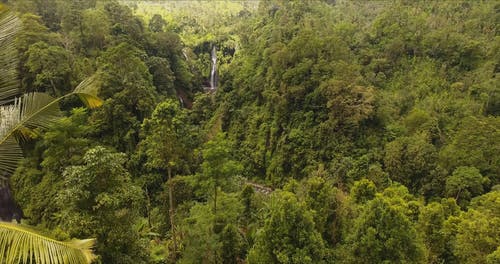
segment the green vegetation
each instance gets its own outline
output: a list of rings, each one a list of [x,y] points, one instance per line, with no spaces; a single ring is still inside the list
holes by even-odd
[[[22,223],[55,239],[95,238],[94,263],[466,263],[498,263],[500,256],[500,83],[498,77],[500,58],[499,16],[500,4],[496,1],[284,1],[151,1],[17,0],[5,4],[16,13],[18,29],[14,37],[0,25],[0,44],[11,43],[0,51],[0,106],[12,105],[13,97],[30,93],[21,100],[46,102],[31,95],[47,98],[58,118],[27,119],[0,141],[0,175],[5,183],[0,190],[0,216],[5,222],[21,216],[16,204],[22,209]],[[216,47],[218,84],[215,92],[206,92],[211,72],[211,51]],[[24,226],[1,222],[0,238],[12,239],[11,226]],[[7,124],[6,116],[0,111],[0,125]],[[0,259],[12,253],[1,250]]]
[[[22,211],[12,199],[7,176],[15,169],[22,156],[22,148],[21,143],[38,133],[37,129],[46,128],[53,124],[58,117],[59,112],[58,103],[69,96],[77,95],[90,107],[100,106],[103,102],[95,96],[97,92],[92,78],[85,80],[72,92],[57,98],[53,98],[47,94],[37,92],[21,94],[19,87],[17,70],[18,62],[18,55],[15,45],[15,39],[21,28],[19,20],[5,5],[0,4],[0,60],[2,65],[0,87],[0,169],[2,173],[0,181],[0,189],[2,196],[0,220],[10,221],[14,218],[18,223],[22,217]],[[58,241],[34,231],[26,227],[5,222],[0,222],[0,262],[5,263],[35,262],[40,263],[90,263],[95,257],[91,249],[94,244],[94,239],[78,240],[67,242]]]

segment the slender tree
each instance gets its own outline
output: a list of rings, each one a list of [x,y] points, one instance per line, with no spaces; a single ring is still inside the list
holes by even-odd
[[[243,169],[241,165],[236,161],[234,159],[231,153],[231,149],[230,142],[225,137],[225,133],[219,133],[211,140],[206,143],[202,152],[204,160],[202,164],[202,179],[209,190],[213,190],[213,206],[214,214],[217,215],[217,196],[219,188],[231,185],[232,181]]]
[[[184,115],[178,103],[173,100],[168,100],[159,104],[154,111],[151,118],[145,120],[142,127],[145,138],[141,143],[141,147],[145,152],[148,159],[147,166],[156,169],[161,169],[166,170],[168,179],[169,218],[172,236],[173,248],[172,260],[175,261],[178,248],[175,220],[174,189],[173,179],[175,171],[182,162],[182,157],[187,153],[185,141],[183,139],[186,135]]]

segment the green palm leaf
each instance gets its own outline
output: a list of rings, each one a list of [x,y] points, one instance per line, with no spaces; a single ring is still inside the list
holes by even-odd
[[[23,157],[21,149],[16,141],[12,137],[11,139],[7,139],[4,143],[0,145],[0,171],[4,171],[5,175],[0,173],[0,184],[5,180],[8,173],[13,171],[16,169],[18,161]]]
[[[95,239],[76,240],[65,242],[58,241],[38,234],[27,227],[12,223],[0,222],[0,263],[23,263],[52,264],[64,264],[68,263],[77,264],[84,264],[91,263],[95,257],[92,253],[92,249]]]
[[[46,128],[55,122],[61,116],[58,103],[63,99],[69,96],[75,95],[79,96],[86,105],[91,108],[97,107],[102,104],[102,100],[97,97],[97,86],[95,76],[85,80],[71,93],[59,98],[54,98],[44,93],[34,93],[26,94],[15,100],[13,104],[5,106],[0,106],[0,151],[0,171],[4,171],[8,173],[12,172],[20,158],[19,154],[19,146],[16,144],[12,144],[12,138],[17,139],[17,141],[28,138],[34,133],[34,128]]]
[[[18,63],[18,59],[17,52],[14,41],[15,39],[15,34],[19,31],[21,24],[18,18],[9,12],[8,13],[6,7],[0,4],[0,77],[0,106],[3,101],[20,93],[17,69]]]
[[[100,84],[96,75],[88,78],[84,80],[74,89],[73,94],[76,94],[85,105],[90,108],[96,108],[101,106],[104,102],[97,96],[99,90]]]

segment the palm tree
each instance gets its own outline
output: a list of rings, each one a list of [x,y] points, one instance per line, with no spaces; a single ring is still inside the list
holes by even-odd
[[[98,107],[103,103],[97,96],[97,87],[95,78],[86,79],[76,87],[74,91],[62,97],[54,98],[44,93],[37,93],[21,94],[19,84],[17,70],[18,61],[16,49],[14,45],[14,38],[21,26],[19,19],[9,12],[5,6],[0,3],[0,151],[0,178],[0,186],[9,180],[4,175],[10,175],[15,169],[22,156],[22,152],[19,143],[34,134],[36,128],[45,128],[52,124],[61,114],[57,103],[66,97],[77,95],[89,107]],[[92,253],[94,239],[76,240],[68,242],[61,242],[42,235],[26,226],[4,222],[0,222],[0,263],[24,263],[31,262],[43,264],[86,263],[91,263],[95,256]]]

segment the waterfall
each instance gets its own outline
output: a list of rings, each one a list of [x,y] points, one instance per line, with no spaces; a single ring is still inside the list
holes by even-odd
[[[215,91],[217,87],[217,59],[216,48],[217,47],[213,46],[211,54],[212,68],[211,67],[210,82],[210,89],[213,91]]]
[[[181,107],[185,107],[185,104],[183,99],[182,96],[179,95],[178,97]]]

